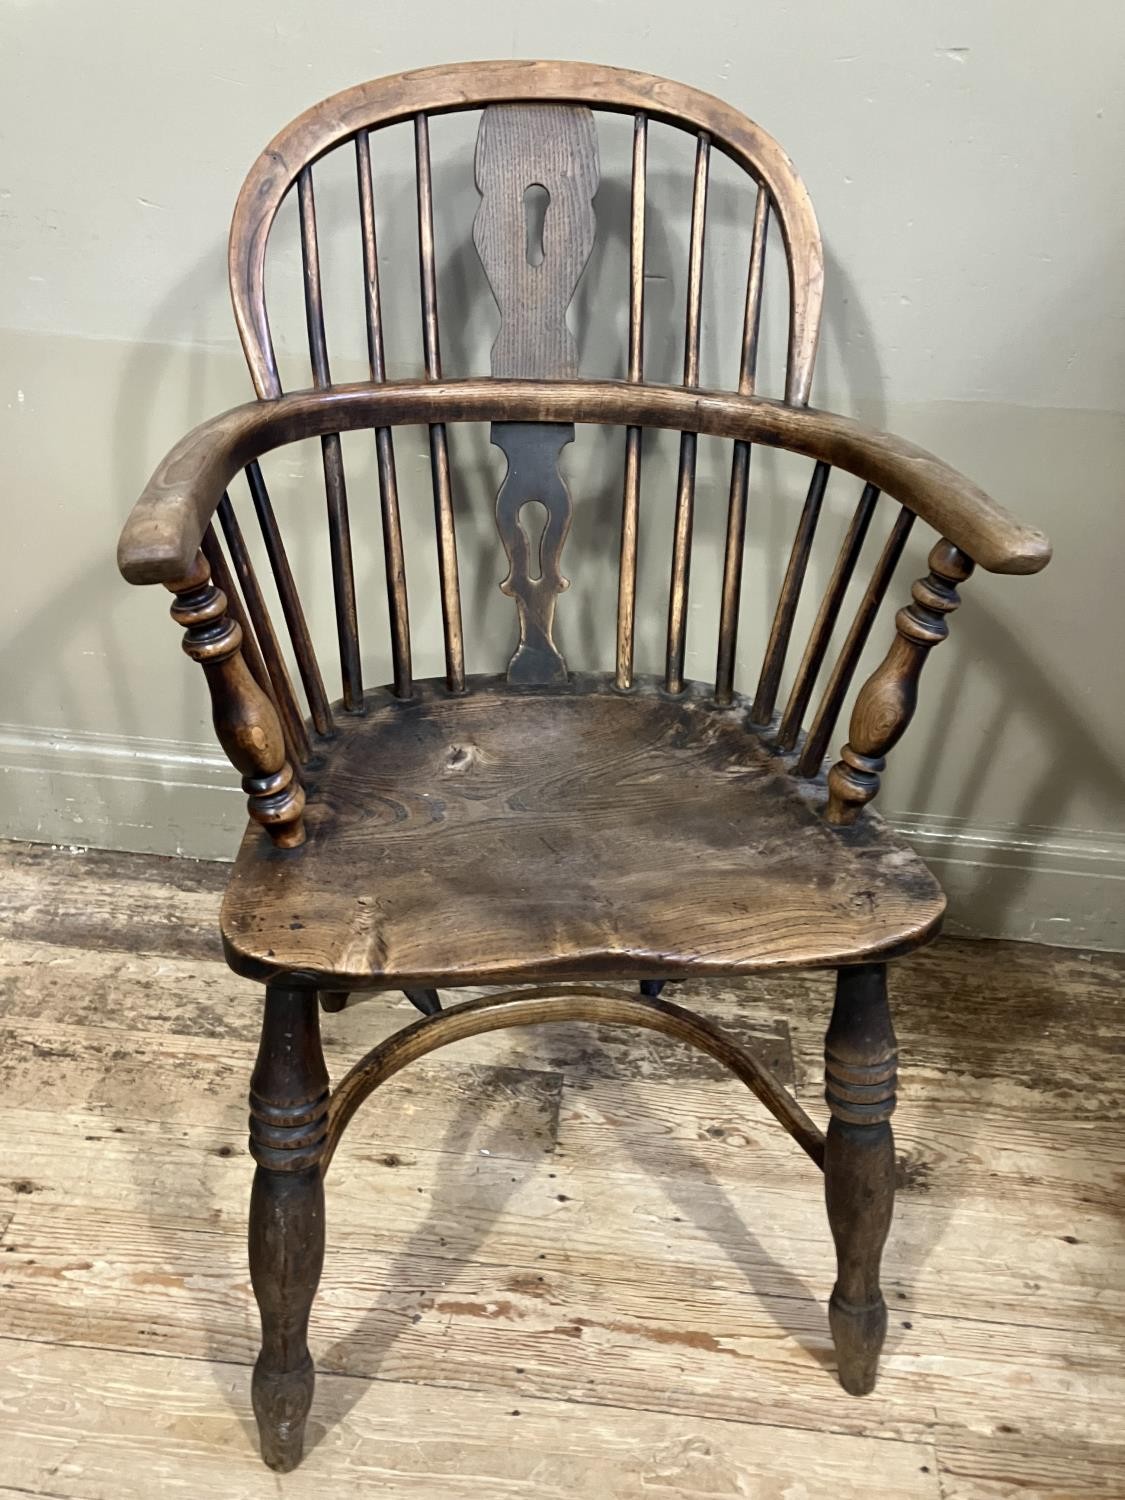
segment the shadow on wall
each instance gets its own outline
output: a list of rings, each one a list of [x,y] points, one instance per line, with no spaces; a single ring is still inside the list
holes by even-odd
[[[150,688],[138,668],[137,641],[114,607],[128,587],[117,573],[115,554],[119,528],[148,476],[138,465],[137,455],[152,451],[152,391],[176,363],[176,388],[186,386],[182,432],[229,402],[229,389],[218,399],[206,386],[207,361],[199,355],[202,327],[201,307],[224,293],[220,270],[221,256],[209,257],[167,295],[164,308],[173,310],[182,330],[183,358],[177,361],[177,349],[141,341],[131,356],[117,395],[113,464],[109,473],[87,473],[76,487],[78,500],[94,491],[108,492],[121,500],[115,516],[99,535],[99,551],[74,558],[64,535],[58,538],[58,551],[43,574],[53,582],[36,611],[24,614],[20,628],[7,639],[6,654],[14,675],[27,672],[27,662],[43,663],[64,736],[68,727],[89,722],[89,696],[83,685],[84,658],[103,655],[112,667],[105,675],[102,725],[114,736],[151,737],[153,726],[147,707]],[[145,600],[155,629],[167,643],[169,668],[184,682],[180,739],[198,740],[200,719],[210,718],[202,673],[186,671],[179,658],[176,629],[167,618],[168,595],[158,588]]]

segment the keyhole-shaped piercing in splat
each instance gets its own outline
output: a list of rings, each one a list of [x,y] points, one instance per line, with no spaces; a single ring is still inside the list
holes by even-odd
[[[534,268],[540,265],[544,258],[544,234],[546,214],[550,201],[550,195],[541,184],[530,184],[525,192],[523,199],[526,235],[526,257],[528,264]]]

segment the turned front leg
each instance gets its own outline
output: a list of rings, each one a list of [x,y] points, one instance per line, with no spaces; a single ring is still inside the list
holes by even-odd
[[[323,1264],[325,1236],[324,1195],[321,1162],[327,1125],[328,1077],[321,1050],[317,993],[271,986],[267,991],[260,1050],[251,1082],[250,1150],[257,1164],[251,1198],[249,1248],[251,1278],[261,1317],[262,1347],[252,1375],[252,1397],[264,1461],[282,1473],[295,1469],[302,1455],[305,1425],[314,1390],[314,1369],[307,1343],[309,1316]]]
[[[227,614],[227,599],[211,580],[208,562],[200,551],[188,577],[165,585],[176,597],[171,609],[172,618],[185,629],[183,649],[203,667],[211,694],[214,725],[218,739],[232,764],[242,773],[250,817],[265,827],[276,846],[290,849],[304,843],[303,810],[306,796],[286,756],[284,737],[275,707],[249,670],[242,655],[242,627]]]
[[[886,1334],[887,1310],[879,1285],[880,1260],[893,1213],[895,1166],[893,1135],[889,1120],[895,1106],[897,1058],[896,1041],[887,1001],[885,965],[873,964],[839,970],[835,1003],[826,1039],[826,1097],[832,1116],[828,1127],[824,1167],[827,1212],[837,1251],[837,1278],[830,1302],[829,1315],[841,1384],[850,1394],[865,1395],[874,1387],[878,1357]]]

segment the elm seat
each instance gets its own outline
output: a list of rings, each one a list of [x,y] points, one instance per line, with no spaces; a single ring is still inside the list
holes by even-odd
[[[608,679],[578,676],[551,697],[492,678],[473,678],[465,694],[450,695],[440,683],[419,684],[406,702],[383,690],[367,694],[365,715],[338,715],[339,739],[309,778],[305,844],[299,859],[275,849],[264,829],[249,823],[220,919],[229,963],[259,981],[297,972],[326,990],[457,985],[471,966],[478,983],[537,982],[554,975],[625,978],[730,975],[783,966],[825,966],[891,957],[931,935],[940,924],[945,898],[920,859],[873,814],[841,837],[822,821],[823,787],[796,782],[747,727],[748,702],[718,708],[701,684],[673,699],[650,683],[625,696]]]

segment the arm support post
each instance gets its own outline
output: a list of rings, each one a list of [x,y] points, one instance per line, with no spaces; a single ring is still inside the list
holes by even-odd
[[[250,816],[265,828],[276,847],[289,850],[305,842],[302,814],[306,797],[286,756],[284,739],[275,707],[249,671],[242,653],[242,628],[227,614],[228,600],[212,581],[208,563],[200,551],[188,575],[164,585],[176,596],[170,611],[173,619],[184,628],[183,650],[203,667],[212,699],[213,720],[217,736],[230,761],[241,774]]]
[[[913,602],[896,615],[896,636],[884,661],[862,687],[852,712],[848,741],[827,777],[830,796],[826,816],[829,823],[842,826],[853,823],[864,806],[877,795],[887,753],[897,743],[909,725],[916,707],[919,675],[931,649],[949,636],[946,616],[958,607],[960,600],[956,585],[971,576],[973,561],[944,538],[929,552],[930,575],[912,585]]]

